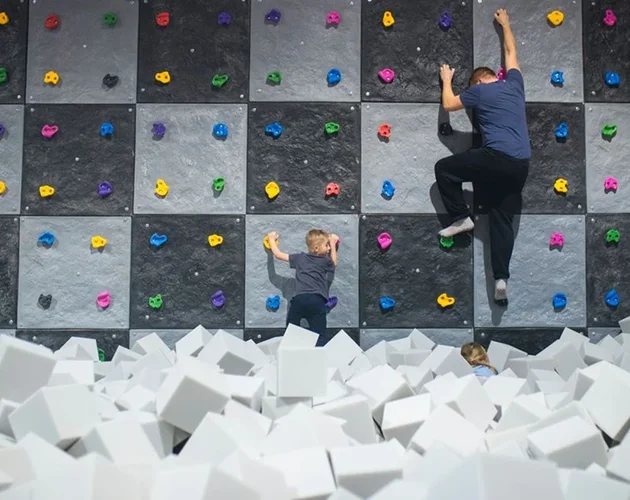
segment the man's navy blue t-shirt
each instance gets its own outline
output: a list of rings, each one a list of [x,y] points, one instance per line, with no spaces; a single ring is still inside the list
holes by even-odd
[[[531,151],[526,119],[524,81],[521,72],[516,69],[510,69],[505,80],[487,84],[474,85],[463,92],[460,96],[461,101],[465,108],[476,110],[483,139],[483,146],[493,149],[517,159],[530,159]]]

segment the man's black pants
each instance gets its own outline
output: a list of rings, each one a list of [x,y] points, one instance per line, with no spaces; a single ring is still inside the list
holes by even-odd
[[[286,324],[294,324],[299,326],[302,319],[307,319],[309,326],[309,330],[319,334],[320,336],[317,343],[318,347],[326,344],[328,339],[326,338],[327,318],[326,300],[322,295],[316,294],[301,294],[295,296],[291,299],[287,316]]]
[[[489,230],[492,268],[495,279],[509,279],[509,265],[513,250],[514,240],[513,218],[521,209],[521,193],[528,175],[529,160],[515,159],[490,148],[471,149],[471,150],[442,159],[435,164],[435,172],[437,185],[446,209],[454,222],[470,216],[470,212],[464,200],[462,182],[474,182],[476,191],[483,191],[489,214]]]

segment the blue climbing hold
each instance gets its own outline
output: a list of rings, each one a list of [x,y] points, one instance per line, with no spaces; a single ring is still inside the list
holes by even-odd
[[[280,296],[276,295],[275,296],[271,296],[266,299],[266,308],[271,311],[276,311],[279,309],[281,300]]]
[[[553,71],[551,75],[551,83],[554,85],[560,85],[564,84],[564,79],[563,72],[561,71]]]
[[[452,23],[452,19],[450,15],[447,11],[444,11],[440,17],[439,24],[442,29],[446,30],[450,28]]]
[[[113,135],[114,131],[114,126],[111,122],[106,122],[101,125],[100,130],[100,135],[104,137],[111,136]]]
[[[228,135],[228,128],[226,124],[222,123],[218,123],[213,126],[213,135],[217,138],[226,138]]]
[[[618,87],[620,84],[620,77],[618,73],[614,72],[607,72],[605,75],[605,84],[611,87]]]
[[[332,297],[329,297],[326,303],[326,307],[327,313],[331,311],[338,303],[338,297],[334,296],[330,296]]]
[[[392,183],[388,180],[385,180],[383,183],[381,194],[384,198],[388,199],[392,198],[395,192],[395,188]]]
[[[273,122],[265,127],[265,132],[266,134],[271,135],[275,138],[279,138],[283,131],[283,129],[282,125],[278,122]]]
[[[380,307],[383,311],[387,311],[393,309],[396,303],[394,299],[390,297],[382,297],[379,299],[379,303]]]
[[[0,136],[1,138],[4,134],[6,130],[3,124],[0,124]]]
[[[552,301],[554,309],[563,309],[567,304],[567,298],[565,294],[561,293],[556,293],[553,297]]]
[[[615,308],[619,305],[620,299],[618,294],[615,289],[612,289],[606,294],[605,299],[606,304],[610,307]]]
[[[39,236],[37,242],[49,247],[53,245],[56,239],[53,233],[46,231]]]
[[[339,69],[333,68],[328,71],[327,76],[327,81],[330,86],[338,84],[341,80],[341,73]]]
[[[159,248],[165,244],[168,240],[168,236],[166,235],[160,235],[156,233],[154,233],[150,238],[150,244],[154,247]]]
[[[568,124],[565,122],[561,122],[557,127],[555,131],[555,135],[557,139],[566,139],[568,135]]]

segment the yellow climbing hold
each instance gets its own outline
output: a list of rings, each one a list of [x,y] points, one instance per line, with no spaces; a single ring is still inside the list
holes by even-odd
[[[564,19],[564,15],[561,11],[557,10],[556,10],[549,12],[547,16],[547,21],[554,26],[558,26],[562,23]]]
[[[107,244],[107,239],[101,236],[93,236],[91,239],[91,244],[93,248],[98,249],[104,248]]]
[[[161,197],[165,197],[168,193],[169,191],[169,187],[167,183],[162,179],[161,178],[156,181],[156,183],[155,194]]]
[[[393,26],[395,24],[395,20],[391,11],[385,11],[383,15],[382,22],[383,26],[388,28],[389,27]]]
[[[6,184],[2,181],[0,181],[0,195],[4,194],[5,193],[7,188],[6,189]]]
[[[55,188],[51,186],[47,185],[43,185],[39,187],[39,192],[41,197],[44,198],[50,197],[54,195],[55,193]]]
[[[160,83],[162,84],[166,84],[170,83],[171,79],[170,73],[167,71],[163,71],[155,74],[155,80]]]
[[[9,17],[7,13],[5,12],[0,12],[0,25],[5,25],[9,23]]]
[[[278,184],[274,182],[269,182],[265,187],[265,191],[267,196],[269,199],[273,199],[278,196],[280,192],[280,188]]]
[[[445,293],[442,294],[437,297],[437,303],[443,308],[445,308],[453,305],[456,301],[454,297],[450,297]]]
[[[563,178],[559,178],[555,181],[554,185],[554,189],[557,193],[561,193],[564,194],[568,192],[568,181]]]
[[[263,244],[266,249],[271,249],[270,242],[268,236],[266,235],[263,240]],[[278,240],[280,239],[276,239],[276,243]]]
[[[60,77],[59,74],[54,71],[48,71],[44,76],[44,83],[49,84],[56,85],[59,81]]]
[[[223,242],[223,237],[219,235],[215,234],[211,234],[213,235],[208,236],[208,242],[211,247],[220,246]]]

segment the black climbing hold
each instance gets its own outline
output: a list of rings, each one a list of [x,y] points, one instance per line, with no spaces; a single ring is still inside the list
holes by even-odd
[[[452,126],[447,122],[443,122],[445,123],[441,123],[439,127],[439,131],[440,135],[447,136],[452,135],[453,131]]]
[[[48,294],[49,295],[40,294],[39,299],[38,297],[38,302],[41,307],[46,310],[50,308],[52,301],[52,295]]]
[[[106,87],[111,88],[118,84],[119,78],[117,75],[106,74],[103,78],[103,83]]]

